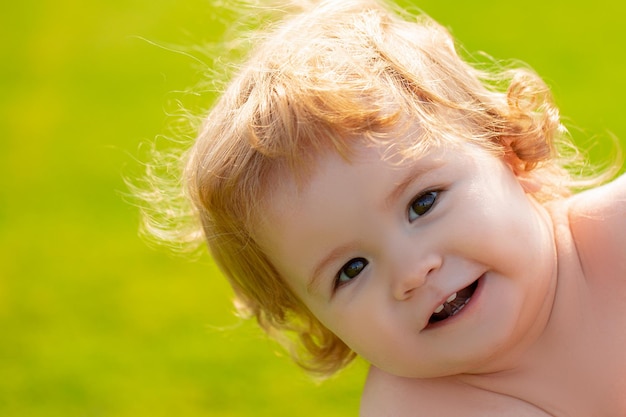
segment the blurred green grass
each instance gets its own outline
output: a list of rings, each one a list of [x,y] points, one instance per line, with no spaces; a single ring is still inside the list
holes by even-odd
[[[356,415],[364,368],[361,363],[322,385],[315,384],[250,323],[241,323],[233,317],[229,289],[206,257],[196,261],[172,257],[164,251],[149,249],[137,236],[137,210],[122,197],[126,190],[122,176],[140,173],[140,145],[168,129],[168,103],[181,97],[173,91],[183,90],[199,81],[194,60],[151,44],[193,45],[216,40],[228,24],[217,18],[219,12],[205,1],[28,1],[7,3],[0,18],[0,311],[0,416],[43,416],[335,416]],[[417,5],[449,28],[469,51],[482,50],[499,59],[517,58],[533,66],[553,88],[565,119],[577,141],[584,146],[600,143],[589,151],[595,163],[601,163],[611,151],[606,132],[614,133],[626,145],[626,123],[621,114],[626,91],[624,47],[626,29],[621,22],[625,6],[616,1],[576,2],[530,0],[522,3],[491,1],[474,2],[425,0]]]

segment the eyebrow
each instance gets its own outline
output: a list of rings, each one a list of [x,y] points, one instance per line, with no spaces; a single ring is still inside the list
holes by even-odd
[[[401,181],[396,184],[393,189],[385,199],[384,202],[384,207],[387,208],[392,207],[409,186],[417,180],[421,176],[439,166],[440,164],[435,165],[437,166],[428,166],[418,165],[414,167],[403,177]]]
[[[355,245],[349,244],[337,247],[327,254],[316,266],[308,281],[307,286],[307,292],[310,293],[314,291],[319,287],[321,279],[321,275],[322,271],[328,267],[332,263],[341,257],[347,252],[351,250]]]
[[[394,187],[384,201],[384,208],[392,207],[409,186],[417,180],[421,176],[442,164],[437,164],[434,166],[428,166],[418,165],[409,171]],[[312,293],[319,287],[321,279],[321,273],[332,263],[341,257],[345,253],[354,248],[355,244],[346,244],[338,247],[329,252],[316,266],[313,272],[307,282],[307,292]]]

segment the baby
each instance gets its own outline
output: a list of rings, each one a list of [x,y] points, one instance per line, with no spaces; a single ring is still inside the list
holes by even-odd
[[[267,34],[215,104],[185,161],[184,182],[214,259],[234,288],[240,309],[256,319],[269,334],[292,342],[295,361],[312,372],[329,375],[343,368],[358,355],[371,364],[361,403],[361,416],[584,416],[605,417],[626,416],[626,177],[600,186],[617,170],[590,178],[576,178],[564,168],[573,164],[561,150],[571,146],[547,87],[535,73],[523,68],[482,71],[461,60],[447,31],[425,16],[405,17],[377,0],[328,0],[291,16]]]

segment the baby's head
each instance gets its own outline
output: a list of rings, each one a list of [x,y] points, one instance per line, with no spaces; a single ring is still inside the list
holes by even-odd
[[[389,154],[408,162],[434,146],[455,148],[459,143],[472,143],[505,160],[517,177],[536,184],[531,191],[539,202],[568,195],[570,180],[556,156],[555,143],[563,136],[558,113],[543,82],[531,70],[515,69],[489,73],[473,68],[458,56],[449,32],[423,15],[409,22],[374,0],[329,0],[289,19],[273,30],[259,45],[211,111],[189,156],[185,173],[188,192],[200,217],[211,253],[234,288],[239,306],[248,314],[256,317],[263,328],[275,336],[291,330],[297,337],[296,359],[309,370],[329,374],[341,368],[356,356],[337,336],[326,329],[297,297],[264,252],[258,235],[264,216],[287,181],[305,186],[323,156],[334,152],[350,162],[356,148],[373,144],[385,147]]]

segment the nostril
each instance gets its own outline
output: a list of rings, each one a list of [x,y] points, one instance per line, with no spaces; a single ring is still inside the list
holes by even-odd
[[[395,289],[396,299],[403,300],[411,297],[418,289],[424,285],[425,281],[425,275],[417,275],[408,276],[396,283]]]
[[[441,258],[435,255],[419,256],[413,255],[411,259],[407,262],[406,255],[402,260],[398,259],[396,266],[391,272],[392,281],[394,295],[397,299],[402,300],[409,298],[433,276],[440,268],[442,264]]]
[[[401,289],[397,290],[399,291],[395,291],[395,295],[394,298],[400,301],[406,300],[412,297],[413,293],[415,292],[415,288],[405,288]]]

